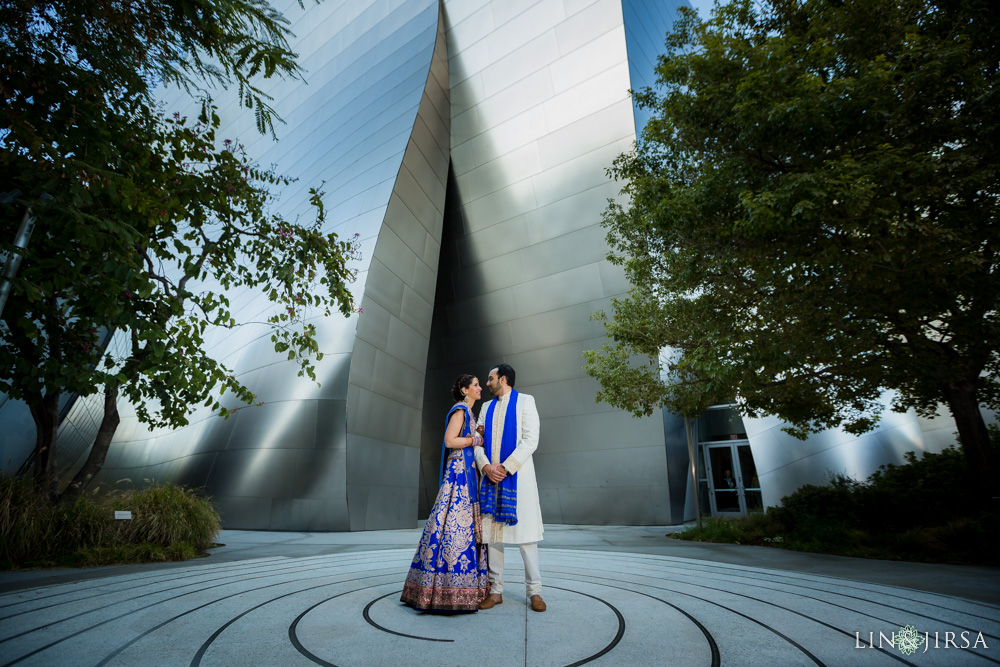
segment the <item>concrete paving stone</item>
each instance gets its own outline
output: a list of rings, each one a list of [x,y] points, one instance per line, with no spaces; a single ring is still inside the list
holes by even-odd
[[[517,547],[507,549],[504,603],[486,612],[446,615],[414,611],[398,599],[421,529],[415,530],[309,534],[222,531],[221,546],[204,559],[184,563],[0,573],[0,667],[12,665],[168,665],[236,667],[302,665],[648,665],[985,665],[1000,664],[1000,569],[870,561],[746,546],[694,544],[669,539],[666,534],[677,527],[547,526],[540,553],[546,613],[532,613],[525,598],[523,565]],[[887,641],[905,626],[913,626],[925,640],[911,656]]]

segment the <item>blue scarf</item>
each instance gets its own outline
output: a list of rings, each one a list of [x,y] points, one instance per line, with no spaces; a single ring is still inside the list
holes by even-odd
[[[509,526],[517,525],[517,490],[516,473],[506,476],[499,484],[495,484],[487,477],[483,477],[482,500],[481,505],[483,514],[491,514],[495,522],[501,522]],[[506,410],[503,432],[499,446],[499,459],[501,463],[507,459],[517,446],[517,408],[518,392],[512,389]],[[484,436],[484,447],[487,458],[493,462],[493,436],[494,411],[499,401],[495,397],[489,405],[485,421]]]
[[[465,463],[466,477],[470,498],[473,503],[478,502],[478,488],[476,483],[474,451],[473,447],[466,447],[461,450]],[[450,409],[446,417],[446,428],[452,414],[459,409],[465,409],[465,420],[462,437],[471,437],[472,433],[473,415],[467,406],[463,403],[458,403]],[[445,463],[449,449],[445,444],[443,439],[439,473],[439,489],[443,481],[445,469]]]

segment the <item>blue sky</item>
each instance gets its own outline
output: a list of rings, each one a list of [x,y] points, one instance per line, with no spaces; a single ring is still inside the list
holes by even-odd
[[[693,8],[697,10],[701,19],[707,19],[710,15],[713,4],[713,0],[687,0]]]

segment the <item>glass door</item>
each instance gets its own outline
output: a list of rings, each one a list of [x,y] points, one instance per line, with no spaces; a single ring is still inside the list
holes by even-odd
[[[743,496],[745,512],[763,511],[762,499],[760,485],[752,453],[749,444],[740,444],[736,446],[738,453],[738,464],[739,476],[738,481]]]
[[[739,515],[746,512],[743,510],[735,473],[733,445],[732,444],[704,445],[709,486],[710,503],[713,516],[724,515]]]
[[[702,444],[709,488],[709,498],[713,516],[736,516],[763,509],[761,493],[756,469],[749,444],[745,442],[732,443]]]

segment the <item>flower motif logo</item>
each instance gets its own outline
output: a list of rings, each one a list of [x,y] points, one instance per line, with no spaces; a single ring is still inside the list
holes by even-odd
[[[914,626],[908,625],[901,628],[899,632],[896,636],[896,646],[903,654],[908,655],[915,653],[920,646],[926,639],[919,633]]]

